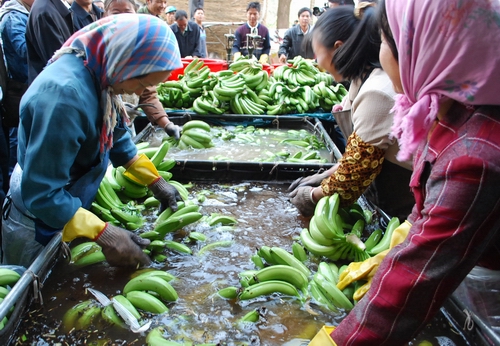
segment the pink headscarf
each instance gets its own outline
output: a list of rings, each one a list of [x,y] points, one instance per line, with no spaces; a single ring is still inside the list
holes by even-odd
[[[393,134],[399,141],[401,148],[398,154],[398,160],[408,160],[415,151],[419,143],[424,140],[433,122],[437,116],[439,105],[448,98],[470,105],[500,105],[500,0],[385,0],[388,21],[398,50],[399,67],[404,94],[396,97]]]

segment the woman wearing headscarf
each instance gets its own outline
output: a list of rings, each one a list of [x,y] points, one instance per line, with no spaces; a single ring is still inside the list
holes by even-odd
[[[102,221],[88,210],[104,174],[109,160],[115,166],[125,166],[129,177],[149,187],[155,196],[162,201],[162,206],[176,207],[180,198],[175,188],[159,176],[151,161],[144,156],[139,156],[126,125],[126,113],[118,95],[135,93],[140,95],[146,87],[164,81],[173,70],[182,66],[176,40],[168,26],[161,20],[152,16],[134,14],[107,17],[84,28],[73,35],[54,56],[49,64],[31,85],[21,101],[20,112],[18,164],[13,172],[10,188],[9,207],[5,208],[2,229],[3,263],[29,265],[40,251],[56,233],[62,231],[62,239],[66,242],[82,236],[91,239],[101,245],[109,265],[135,266],[150,262],[140,248],[148,243],[132,233]]]
[[[397,92],[393,132],[402,147],[397,158],[404,160],[413,157],[413,173],[410,184],[417,201],[408,220],[412,224],[405,240],[390,251],[381,262],[372,280],[370,289],[349,314],[330,335],[328,344],[345,345],[404,345],[421,330],[462,282],[473,287],[470,292],[485,320],[497,331],[500,326],[498,292],[500,288],[500,160],[500,102],[497,91],[500,85],[500,65],[498,61],[498,47],[500,43],[500,2],[488,0],[461,1],[457,0],[385,0],[379,4],[382,39],[380,58],[383,67],[390,77]],[[346,275],[351,276],[353,268],[350,264]]]
[[[392,110],[395,94],[389,77],[381,67],[379,59],[380,37],[375,8],[373,3],[361,2],[356,6],[342,6],[328,10],[319,17],[311,34],[312,44],[319,66],[330,72],[336,81],[350,81],[349,93],[343,100],[344,109],[350,111],[334,115],[347,142],[346,149],[338,163],[324,172],[298,179],[289,186],[291,201],[304,216],[311,216],[319,200],[324,197],[339,193],[341,206],[346,207],[356,202],[362,194],[371,202],[386,213],[404,221],[410,213],[414,202],[413,196],[408,186],[411,174],[411,162],[400,162],[395,158],[399,148],[397,140],[390,135],[393,118]]]

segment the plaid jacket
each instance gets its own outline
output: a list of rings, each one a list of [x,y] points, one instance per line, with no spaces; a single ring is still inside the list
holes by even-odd
[[[409,220],[413,225],[406,240],[390,251],[380,266],[368,293],[355,307],[331,335],[338,346],[357,345],[403,345],[418,333],[434,315],[476,264],[495,270],[500,270],[500,151],[500,107],[487,106],[472,109],[456,104],[441,121],[436,123],[426,143],[420,147],[414,158],[414,170],[410,184],[415,196],[416,203]]]

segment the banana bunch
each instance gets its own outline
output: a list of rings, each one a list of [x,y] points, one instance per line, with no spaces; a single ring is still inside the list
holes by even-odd
[[[316,69],[316,72],[310,70],[309,67],[305,68],[297,68],[286,65],[281,65],[274,69],[273,74],[274,79],[278,82],[283,82],[293,87],[298,86],[303,86],[307,85],[310,86],[314,84],[316,79],[316,73],[321,73],[314,67],[311,68]]]
[[[188,225],[196,222],[201,219],[203,215],[199,211],[200,207],[197,204],[185,202],[178,202],[178,210],[174,212],[170,207],[166,208],[158,217],[155,222],[153,231],[146,233],[139,234],[140,236],[146,238],[154,240],[163,240],[168,233],[174,232]]]
[[[326,147],[323,141],[319,140],[317,136],[308,132],[306,129],[296,130],[292,129],[287,131],[287,138],[280,141],[280,144],[287,144],[303,148],[309,150],[318,150],[325,149]],[[294,158],[303,159],[307,156],[302,154],[296,153]]]
[[[164,108],[179,109],[184,108],[188,108],[192,106],[192,98],[189,92],[184,92],[183,87],[180,81],[167,81],[162,83],[158,84],[157,89],[158,98],[162,104]]]
[[[100,320],[101,312],[102,308],[100,304],[90,298],[89,300],[84,301],[77,304],[71,308],[63,315],[62,322],[63,328],[67,334],[69,332],[72,330],[84,330],[89,328]]]
[[[249,72],[254,74],[259,71],[262,71],[263,67],[262,65],[255,57],[249,58],[242,56],[241,56],[229,65],[229,69],[235,72],[238,72],[245,73]]]
[[[161,314],[169,311],[165,303],[177,301],[178,297],[177,292],[169,282],[172,280],[171,275],[165,272],[158,270],[145,272],[129,280],[123,289],[123,296],[136,308],[150,313]]]
[[[0,266],[0,286],[3,286],[4,289],[6,285],[7,286],[13,287],[17,282],[20,278],[20,274],[16,272],[16,271],[9,268],[1,268]]]
[[[213,147],[214,145],[212,141],[211,128],[209,124],[203,121],[199,120],[192,120],[187,122],[183,125],[182,132],[180,140],[178,144],[179,149],[184,150],[190,148],[197,149],[201,149]]]
[[[313,86],[312,90],[318,97],[319,102],[319,106],[326,112],[330,112],[333,106],[340,103],[342,101],[343,97],[347,95],[347,91],[343,85],[339,83],[335,85],[328,84],[322,81]]]
[[[240,114],[261,115],[265,113],[269,105],[264,101],[250,88],[245,86],[241,93],[236,94],[235,97],[230,100],[230,108],[234,114]]]
[[[235,74],[231,73],[232,74],[220,76],[217,83],[213,89],[215,97],[221,102],[225,101],[229,101],[235,97],[238,94],[242,92],[245,86],[245,81],[241,74]]]
[[[302,230],[300,236],[302,243],[307,250],[315,255],[327,257],[333,261],[342,260],[350,260],[358,262],[363,261],[371,256],[366,251],[366,245],[360,240],[365,224],[365,220],[360,218],[352,226],[347,219],[349,216],[345,210],[339,208],[340,200],[339,196],[336,192],[335,195],[322,197],[316,206],[314,214],[310,220],[309,227]],[[341,216],[347,214],[347,216]]]
[[[220,115],[225,113],[226,111],[222,102],[216,96],[215,92],[212,90],[208,91],[205,87],[201,96],[197,97],[194,101],[192,106],[194,111],[198,114],[203,115],[209,115],[207,114],[216,115]]]
[[[109,179],[105,176],[100,184],[94,201],[91,206],[91,211],[102,220],[118,226],[122,226],[129,230],[134,230],[140,227],[144,224],[144,220],[140,210],[132,205],[132,203],[123,203],[122,201],[112,186]]]
[[[310,86],[306,85],[302,86],[295,86],[291,87],[283,82],[276,81],[278,82],[270,83],[268,97],[275,101],[274,103],[267,108],[267,114],[272,115],[278,115],[290,113],[306,113],[315,110],[319,105],[319,99],[316,93],[314,93]]]
[[[309,293],[316,303],[325,307],[332,311],[337,311],[341,309],[347,312],[353,308],[352,298],[348,297],[348,295],[352,297],[351,291],[353,291],[351,287],[347,290],[341,290],[337,288],[337,284],[340,273],[339,268],[334,263],[320,262],[317,271],[313,276],[313,280],[310,281],[308,287]]]
[[[105,257],[103,253],[100,245],[92,241],[81,243],[71,248],[71,256],[70,263],[71,263],[79,267],[82,267],[98,263],[105,261]]]

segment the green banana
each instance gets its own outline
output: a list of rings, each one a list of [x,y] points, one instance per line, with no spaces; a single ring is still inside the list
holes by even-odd
[[[383,231],[379,228],[372,232],[368,238],[365,242],[366,251],[370,253],[374,246],[378,244],[382,237],[383,233]]]
[[[155,154],[151,157],[151,161],[154,165],[157,168],[164,159],[170,147],[170,145],[167,141],[163,141]]]
[[[191,212],[175,217],[170,217],[165,221],[155,226],[154,230],[160,234],[160,238],[164,238],[167,233],[175,232],[180,229],[201,219],[203,215],[198,212]]]
[[[370,255],[375,255],[385,250],[389,249],[391,239],[394,231],[400,224],[399,220],[397,217],[393,217],[389,222],[382,238],[369,252]]]
[[[94,300],[87,300],[77,304],[65,312],[62,318],[62,323],[64,331],[68,332],[74,328],[75,328],[75,324],[78,319],[82,316],[84,312],[88,309],[94,304]]]
[[[74,324],[74,328],[77,330],[84,330],[90,327],[94,321],[96,317],[101,315],[101,307],[97,306],[90,306],[84,311],[80,317],[76,320]]]
[[[251,256],[251,260],[255,265],[257,268],[262,269],[265,267],[264,263],[262,259],[259,255],[255,254]]]
[[[315,281],[310,281],[308,288],[310,294],[319,305],[327,307],[330,311],[337,312],[338,312],[338,308],[330,301],[319,288]]]
[[[247,323],[249,322],[254,323],[258,322],[260,318],[260,314],[259,309],[255,309],[245,314],[239,321],[239,323]]]
[[[174,159],[167,159],[163,161],[156,167],[158,170],[159,171],[168,171],[172,169],[176,164],[176,160]]]
[[[168,308],[164,303],[154,296],[146,292],[140,291],[131,291],[126,294],[126,298],[130,301],[135,308],[140,309],[147,312],[159,314],[163,313],[168,312]]]
[[[214,226],[218,224],[227,225],[234,225],[238,222],[236,218],[232,216],[215,214],[212,214],[207,221],[210,226]]]
[[[268,280],[270,281],[261,282],[247,287],[239,294],[238,299],[242,300],[246,300],[258,297],[265,295],[269,295],[273,293],[280,293],[284,295],[300,297],[300,295],[295,286],[287,282],[278,280]]]
[[[318,268],[317,272],[324,276],[328,280],[335,285],[337,284],[338,280],[338,276],[337,272],[334,272],[328,263],[324,262],[320,262],[318,266]]]
[[[166,281],[159,277],[150,275],[142,277],[140,276],[132,279],[126,284],[123,290],[123,294],[128,298],[128,293],[135,291],[152,291],[157,293],[163,300],[168,301],[175,301],[178,299],[178,295],[175,289]]]
[[[323,292],[325,296],[331,300],[333,304],[339,308],[343,309],[346,311],[350,311],[353,307],[352,303],[345,295],[342,291],[337,288],[335,284],[332,283],[328,280],[322,275],[318,273],[316,273],[313,278],[317,285],[319,289]]]
[[[168,183],[174,186],[178,191],[182,199],[185,201],[189,199],[189,193],[187,189],[179,182],[174,180],[169,180],[169,182]]]
[[[90,241],[88,242],[84,242],[77,245],[72,248],[71,249],[71,262],[75,262],[79,260],[83,257],[91,253],[102,250],[101,246],[96,243],[97,242]],[[1,271],[0,273],[0,281],[1,279]]]
[[[218,241],[208,244],[201,248],[200,249],[197,254],[198,256],[202,256],[206,251],[210,251],[218,247],[230,247],[233,243],[233,241],[231,240],[221,240],[223,241]]]
[[[267,246],[262,246],[257,250],[257,254],[264,259],[267,263],[271,265],[275,265],[278,264],[273,257],[271,253],[271,247]]]
[[[192,129],[186,130],[182,132],[183,137],[184,136],[188,135],[187,136],[203,144],[212,142],[212,138],[211,133],[199,128],[194,128]]]
[[[336,246],[326,246],[316,243],[309,233],[308,229],[303,229],[300,234],[300,236],[302,243],[307,250],[313,254],[319,256],[323,256],[328,257],[332,255],[336,252]]]
[[[231,286],[229,287],[228,287],[221,289],[217,292],[220,297],[227,299],[236,299],[240,291],[240,289],[236,287],[232,286]]]
[[[165,246],[170,249],[174,250],[178,252],[188,254],[192,254],[192,250],[187,246],[186,245],[175,241],[169,240],[165,240]]]
[[[121,223],[111,214],[110,210],[103,207],[101,205],[94,201],[95,202],[92,202],[90,211],[100,218],[102,221],[107,222],[114,223],[112,224]]]
[[[140,272],[135,276],[132,278],[142,277],[140,278],[152,276],[157,277],[158,277],[168,282],[169,282],[176,279],[177,278],[173,275],[165,271],[161,270],[148,270],[150,269]]]
[[[8,294],[10,291],[7,287],[3,286],[0,286],[0,299],[4,299]]]
[[[102,251],[96,251],[94,252],[86,255],[82,257],[77,261],[73,262],[74,266],[82,267],[98,263],[100,263],[106,260],[106,259]]]
[[[315,216],[314,214],[310,221],[309,226],[309,232],[311,236],[315,242],[321,245],[328,246],[333,245],[336,241],[330,237],[331,238],[326,238],[322,232],[321,232],[317,223],[317,220],[321,220],[321,218],[316,218],[316,214]],[[327,231],[323,228],[324,232],[326,232]]]
[[[188,238],[192,240],[198,241],[205,242],[207,237],[202,233],[194,231],[193,231],[188,234]]]
[[[119,326],[123,328],[127,328],[125,323],[119,316],[114,309],[112,304],[110,304],[102,309],[101,314],[102,319],[111,325],[115,325]]]
[[[209,132],[211,131],[211,128],[209,124],[203,121],[199,120],[191,120],[187,122],[182,126],[182,130],[185,131],[195,128],[199,128]]]
[[[135,318],[140,319],[141,317],[140,313],[139,313],[135,307],[125,296],[121,295],[117,295],[112,298],[112,299],[119,303],[132,314]]]
[[[274,265],[258,270],[249,281],[249,285],[255,284],[259,282],[263,282],[272,280],[276,280],[285,281],[293,285],[300,290],[305,290],[307,286],[308,282],[308,278],[299,270],[293,267],[286,265]]]
[[[276,255],[283,261],[288,265],[297,269],[303,273],[308,278],[311,274],[310,270],[300,261],[287,251],[279,247],[272,247],[270,251],[272,256]]]
[[[126,225],[129,223],[135,224],[137,228],[141,227],[144,223],[144,219],[140,213],[135,211],[129,210],[125,210],[114,208],[110,210],[112,217],[114,217],[123,224]]]
[[[306,252],[303,246],[297,242],[294,242],[292,245],[292,252],[293,254],[299,261],[304,262],[308,259],[307,253]]]
[[[194,149],[204,149],[206,148],[204,143],[199,142],[193,138],[188,135],[185,135],[183,134],[182,133],[180,141],[184,143],[187,148],[191,147]]]
[[[138,183],[131,180],[124,175],[125,168],[121,166],[115,170],[115,176],[116,180],[121,187],[122,193],[128,197],[134,199],[138,199],[147,196],[149,190],[146,186],[138,184]]]

